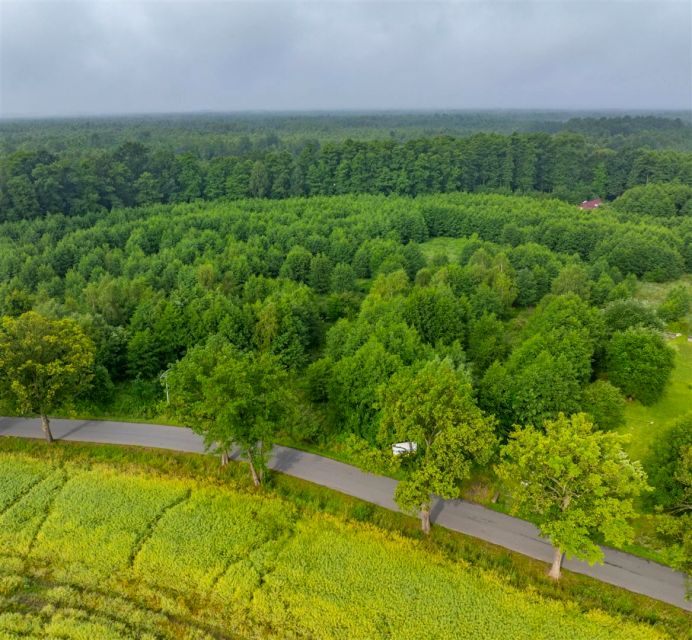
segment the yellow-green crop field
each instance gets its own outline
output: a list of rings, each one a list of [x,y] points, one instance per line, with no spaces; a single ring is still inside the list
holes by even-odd
[[[576,604],[544,598],[528,590],[517,590],[496,574],[456,562],[389,531],[319,513],[304,513],[286,499],[253,493],[188,478],[184,479],[101,463],[85,464],[0,452],[0,639],[122,640],[248,638],[443,639],[651,639],[668,637],[663,630],[629,621],[597,610],[582,611]]]

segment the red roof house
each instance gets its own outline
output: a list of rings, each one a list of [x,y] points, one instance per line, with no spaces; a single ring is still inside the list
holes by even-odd
[[[602,203],[602,199],[594,199],[592,200],[586,200],[581,203],[580,209],[585,210],[590,210],[597,209]]]

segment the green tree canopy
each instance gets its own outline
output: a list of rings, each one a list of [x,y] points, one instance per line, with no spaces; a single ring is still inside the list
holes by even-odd
[[[496,472],[511,494],[513,511],[530,518],[538,525],[541,535],[549,539],[556,550],[549,576],[559,580],[563,554],[592,562],[601,561],[604,553],[595,541],[601,536],[609,543],[620,545],[631,539],[634,533],[628,521],[635,516],[633,499],[646,489],[646,475],[639,463],[630,461],[622,449],[623,436],[594,430],[590,420],[584,413],[570,416],[560,415],[557,420],[545,421],[543,430],[532,427],[517,428],[502,451],[502,461],[496,466]]]
[[[663,302],[659,307],[658,312],[661,318],[667,322],[671,322],[682,319],[690,310],[692,296],[687,286],[683,284],[671,288]]]
[[[486,371],[480,383],[480,399],[483,409],[496,415],[506,430],[516,423],[527,424],[537,424],[548,418],[555,418],[560,412],[571,413],[579,410],[583,384],[591,374],[592,342],[584,328],[570,329],[566,321],[565,326],[549,330],[545,333],[536,333],[515,348],[506,363],[494,362]]]
[[[464,340],[465,329],[464,322],[465,311],[463,306],[454,295],[449,287],[444,286],[434,287],[421,287],[415,286],[406,300],[404,307],[404,318],[410,326],[415,327],[424,341],[429,344],[449,344],[457,340]]]
[[[321,253],[311,258],[310,268],[309,283],[316,293],[322,294],[326,293],[330,290],[332,270],[332,263],[329,257]]]
[[[302,246],[296,245],[288,253],[282,266],[280,272],[280,276],[300,282],[307,282],[310,276],[311,266],[313,258],[311,253]]]
[[[665,343],[663,336],[659,333],[646,328],[630,328],[622,332],[615,332],[607,346],[607,369],[609,380],[626,395],[637,399],[645,405],[654,404],[662,395],[674,366],[675,351]]]
[[[168,377],[171,406],[177,415],[196,432],[202,434],[206,447],[220,452],[224,464],[234,444],[238,446],[242,456],[248,461],[254,485],[259,486],[264,478],[268,457],[277,432],[290,416],[294,405],[294,398],[287,384],[287,375],[276,357],[266,353],[242,353],[222,338],[214,336],[206,344],[195,347],[171,368]]]
[[[665,553],[671,565],[688,574],[687,586],[688,598],[692,593],[692,581],[689,577],[692,573],[692,412],[680,418],[657,438],[645,463],[654,490],[651,497],[654,508],[661,508],[665,511],[652,517],[656,526],[657,537],[666,544]]]
[[[591,416],[596,427],[603,430],[613,430],[625,424],[625,401],[620,391],[606,380],[598,380],[583,389],[582,402],[582,409]]]
[[[327,386],[329,399],[333,406],[338,420],[344,425],[346,430],[372,442],[375,440],[377,425],[377,411],[376,406],[378,395],[377,391],[380,385],[387,382],[393,373],[402,367],[401,357],[389,352],[377,337],[373,336],[352,354],[342,358],[331,369],[332,375]]]
[[[553,281],[551,287],[552,294],[560,295],[572,293],[577,295],[587,302],[590,298],[592,283],[587,270],[584,265],[577,263],[572,263],[564,266]]]
[[[607,331],[611,334],[616,331],[623,331],[631,327],[640,326],[655,329],[662,329],[663,325],[657,315],[655,309],[638,300],[632,299],[622,299],[610,302],[604,309],[604,318],[606,325]]]
[[[399,483],[394,498],[403,510],[420,514],[423,532],[428,533],[430,529],[430,509],[433,494],[447,499],[457,497],[459,489],[458,483],[469,476],[473,464],[486,464],[493,453],[496,442],[493,419],[483,414],[473,401],[471,387],[465,374],[456,369],[449,359],[430,361],[417,372],[409,368],[394,375],[388,384],[381,389],[382,415],[378,438],[381,444],[388,447],[397,442],[416,443],[417,451],[408,455],[407,478]]]
[[[17,318],[3,317],[0,326],[0,397],[8,401],[19,412],[25,414],[39,414],[46,439],[51,442],[52,436],[48,414],[72,399],[75,395],[89,387],[93,374],[95,347],[92,341],[73,319],[52,320],[30,310]]]
[[[662,217],[674,216],[676,212],[675,202],[665,185],[653,183],[650,184],[634,186],[626,191],[618,198],[614,201],[613,205],[617,210],[632,213],[642,214],[651,216]]]
[[[663,431],[654,442],[651,452],[645,463],[654,491],[652,495],[656,505],[672,510],[692,510],[692,412],[680,418],[672,425]]]
[[[474,376],[479,379],[495,360],[501,360],[506,356],[508,349],[505,337],[505,328],[502,322],[492,314],[485,314],[471,322],[469,327],[468,344],[468,355],[473,367]]]
[[[331,273],[330,286],[331,291],[335,293],[344,293],[354,291],[356,288],[356,278],[355,273],[350,264],[344,263],[337,263]]]

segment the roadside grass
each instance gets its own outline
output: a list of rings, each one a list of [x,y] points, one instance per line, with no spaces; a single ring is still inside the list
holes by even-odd
[[[158,477],[169,477],[176,487],[187,479],[225,490],[232,489],[259,499],[258,505],[270,498],[281,498],[304,519],[332,516],[344,523],[364,523],[382,530],[383,540],[399,535],[412,542],[412,548],[430,554],[431,562],[451,561],[473,572],[488,572],[502,584],[546,599],[546,607],[553,601],[562,601],[569,611],[575,610],[589,617],[602,610],[633,622],[653,625],[673,638],[689,638],[692,616],[677,608],[600,582],[586,576],[566,572],[560,583],[554,584],[546,578],[546,564],[461,534],[435,526],[429,539],[421,534],[417,520],[280,473],[272,474],[268,488],[260,495],[251,487],[245,464],[232,463],[222,470],[214,457],[102,445],[57,442],[50,446],[40,441],[2,438],[0,451],[25,457],[36,473],[42,473],[38,464],[54,468],[68,466],[89,470],[110,468],[113,474],[151,474],[151,483]],[[182,542],[154,537],[151,548],[135,560],[135,568],[150,567],[155,575],[166,567],[171,553],[178,553],[195,542],[198,519],[211,517],[209,510],[194,506],[194,501],[187,506],[190,524],[182,528],[186,532]],[[340,549],[358,572],[357,559],[341,534],[335,538],[325,534],[325,549]],[[288,592],[275,585],[273,597],[289,605],[296,596],[292,586]],[[290,585],[295,578],[294,570],[282,555],[282,566],[289,572],[281,575]],[[162,532],[173,526],[175,521],[164,514],[160,522]],[[38,581],[34,588],[40,590],[45,588],[40,576],[32,575],[21,579]],[[139,606],[149,606],[163,595],[137,601]],[[111,514],[109,518],[131,525],[123,510],[121,516]],[[308,599],[295,603],[299,608],[310,603],[310,587],[306,592],[299,590]],[[634,637],[624,628],[613,637]],[[382,560],[373,556],[367,561],[380,568]],[[333,594],[334,598],[345,598],[349,595],[340,591]],[[312,540],[315,534],[308,526],[306,540]],[[37,551],[46,550],[44,535]],[[312,602],[307,610],[319,608],[320,602]],[[166,497],[160,510],[172,502]],[[334,575],[335,567],[327,568],[329,575]],[[169,605],[175,612],[176,603],[172,600]],[[57,526],[55,520],[45,531]],[[284,620],[282,613],[277,620]]]

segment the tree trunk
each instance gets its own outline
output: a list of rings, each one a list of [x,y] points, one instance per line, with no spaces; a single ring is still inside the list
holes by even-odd
[[[559,549],[555,547],[554,552],[553,562],[550,570],[548,574],[550,578],[557,581],[561,575],[561,568],[564,557],[564,553]]]
[[[261,485],[261,481],[251,457],[249,455],[248,460],[250,469],[253,481],[255,487],[259,487]]]
[[[223,467],[227,465],[229,461],[229,455],[227,451],[225,451],[221,453],[221,467]]]
[[[429,534],[431,529],[430,516],[430,509],[428,505],[426,505],[420,510],[421,523],[421,527],[423,532],[427,535]]]
[[[42,413],[40,416],[41,419],[42,429],[45,435],[45,438],[48,443],[53,443],[53,438],[52,433],[50,427],[50,422],[48,416]]]

